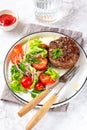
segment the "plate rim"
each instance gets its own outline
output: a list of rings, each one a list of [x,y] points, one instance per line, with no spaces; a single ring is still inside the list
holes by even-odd
[[[20,101],[25,104],[29,102],[27,101],[16,94],[16,93],[12,91],[8,84],[7,79],[6,81],[5,70],[5,62],[10,51],[18,42],[27,37],[34,34],[45,33],[53,33],[57,34],[57,33],[68,37],[74,41],[82,50],[85,56],[85,57],[87,61],[87,55],[85,51],[79,43],[75,40],[66,34],[64,33],[62,33],[58,31],[40,31],[36,32],[30,33],[24,36],[18,40],[11,46],[6,55],[4,61],[4,66],[3,64],[4,67],[3,68],[4,76],[6,84],[6,85],[9,89],[13,95],[14,97]],[[66,104],[69,102],[70,102],[70,100],[74,98],[82,89],[87,80],[87,75],[86,78],[85,78],[83,83],[79,90],[73,95],[71,96],[67,99],[66,99],[63,101],[57,102],[59,103],[54,103],[52,106],[53,108],[59,106]],[[43,104],[37,104],[37,107],[39,107],[43,106]]]

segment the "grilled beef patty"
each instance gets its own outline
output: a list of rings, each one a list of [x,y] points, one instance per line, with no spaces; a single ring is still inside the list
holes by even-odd
[[[54,64],[55,67],[67,69],[73,66],[74,66],[77,61],[79,57],[80,53],[78,46],[76,45],[74,41],[67,37],[61,37],[58,39],[50,42],[49,47],[49,60],[53,66]],[[54,55],[53,50],[56,50],[57,49],[61,50],[59,51],[62,52],[62,55],[58,57],[55,59],[54,60]]]

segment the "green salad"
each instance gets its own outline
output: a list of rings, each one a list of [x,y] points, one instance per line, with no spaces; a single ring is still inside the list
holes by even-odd
[[[14,92],[19,93],[25,93],[30,92],[32,97],[34,98],[35,96],[45,90],[46,86],[46,85],[50,85],[54,83],[58,79],[59,75],[59,74],[56,70],[56,69],[52,67],[49,61],[48,54],[49,46],[45,44],[44,45],[40,39],[32,39],[34,40],[29,40],[27,44],[27,50],[25,46],[25,48],[20,44],[15,45],[15,46],[12,50],[10,55],[10,59],[12,64],[10,70],[11,80],[9,84],[10,87]],[[61,53],[58,55],[62,55],[62,53],[58,50],[55,52],[52,53]]]

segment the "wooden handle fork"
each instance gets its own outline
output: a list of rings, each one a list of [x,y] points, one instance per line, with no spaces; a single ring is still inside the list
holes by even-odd
[[[55,101],[57,97],[57,95],[53,94],[45,104],[39,109],[33,117],[28,123],[26,127],[26,130],[31,130],[41,119],[47,112],[50,108],[51,106]]]
[[[43,99],[49,94],[50,90],[47,89],[33,99],[22,108],[21,109],[18,113],[18,114],[21,118],[23,116],[32,109]]]

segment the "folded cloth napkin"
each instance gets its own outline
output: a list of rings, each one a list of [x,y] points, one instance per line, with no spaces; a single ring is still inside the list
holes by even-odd
[[[75,40],[80,44],[82,45],[80,46],[83,46],[83,42],[82,33],[80,32],[68,30],[59,28],[48,27],[39,25],[31,24],[25,24],[23,27],[22,33],[23,31],[22,36],[24,36],[31,33],[43,31],[48,31],[59,32],[65,34],[69,36]],[[23,103],[19,101],[16,97],[14,97],[10,90],[9,90],[7,86],[5,86],[4,90],[1,97],[1,100],[8,101],[20,104],[24,104]],[[58,111],[66,111],[68,107],[68,104],[65,104],[65,105],[55,108],[54,108],[51,110]]]

